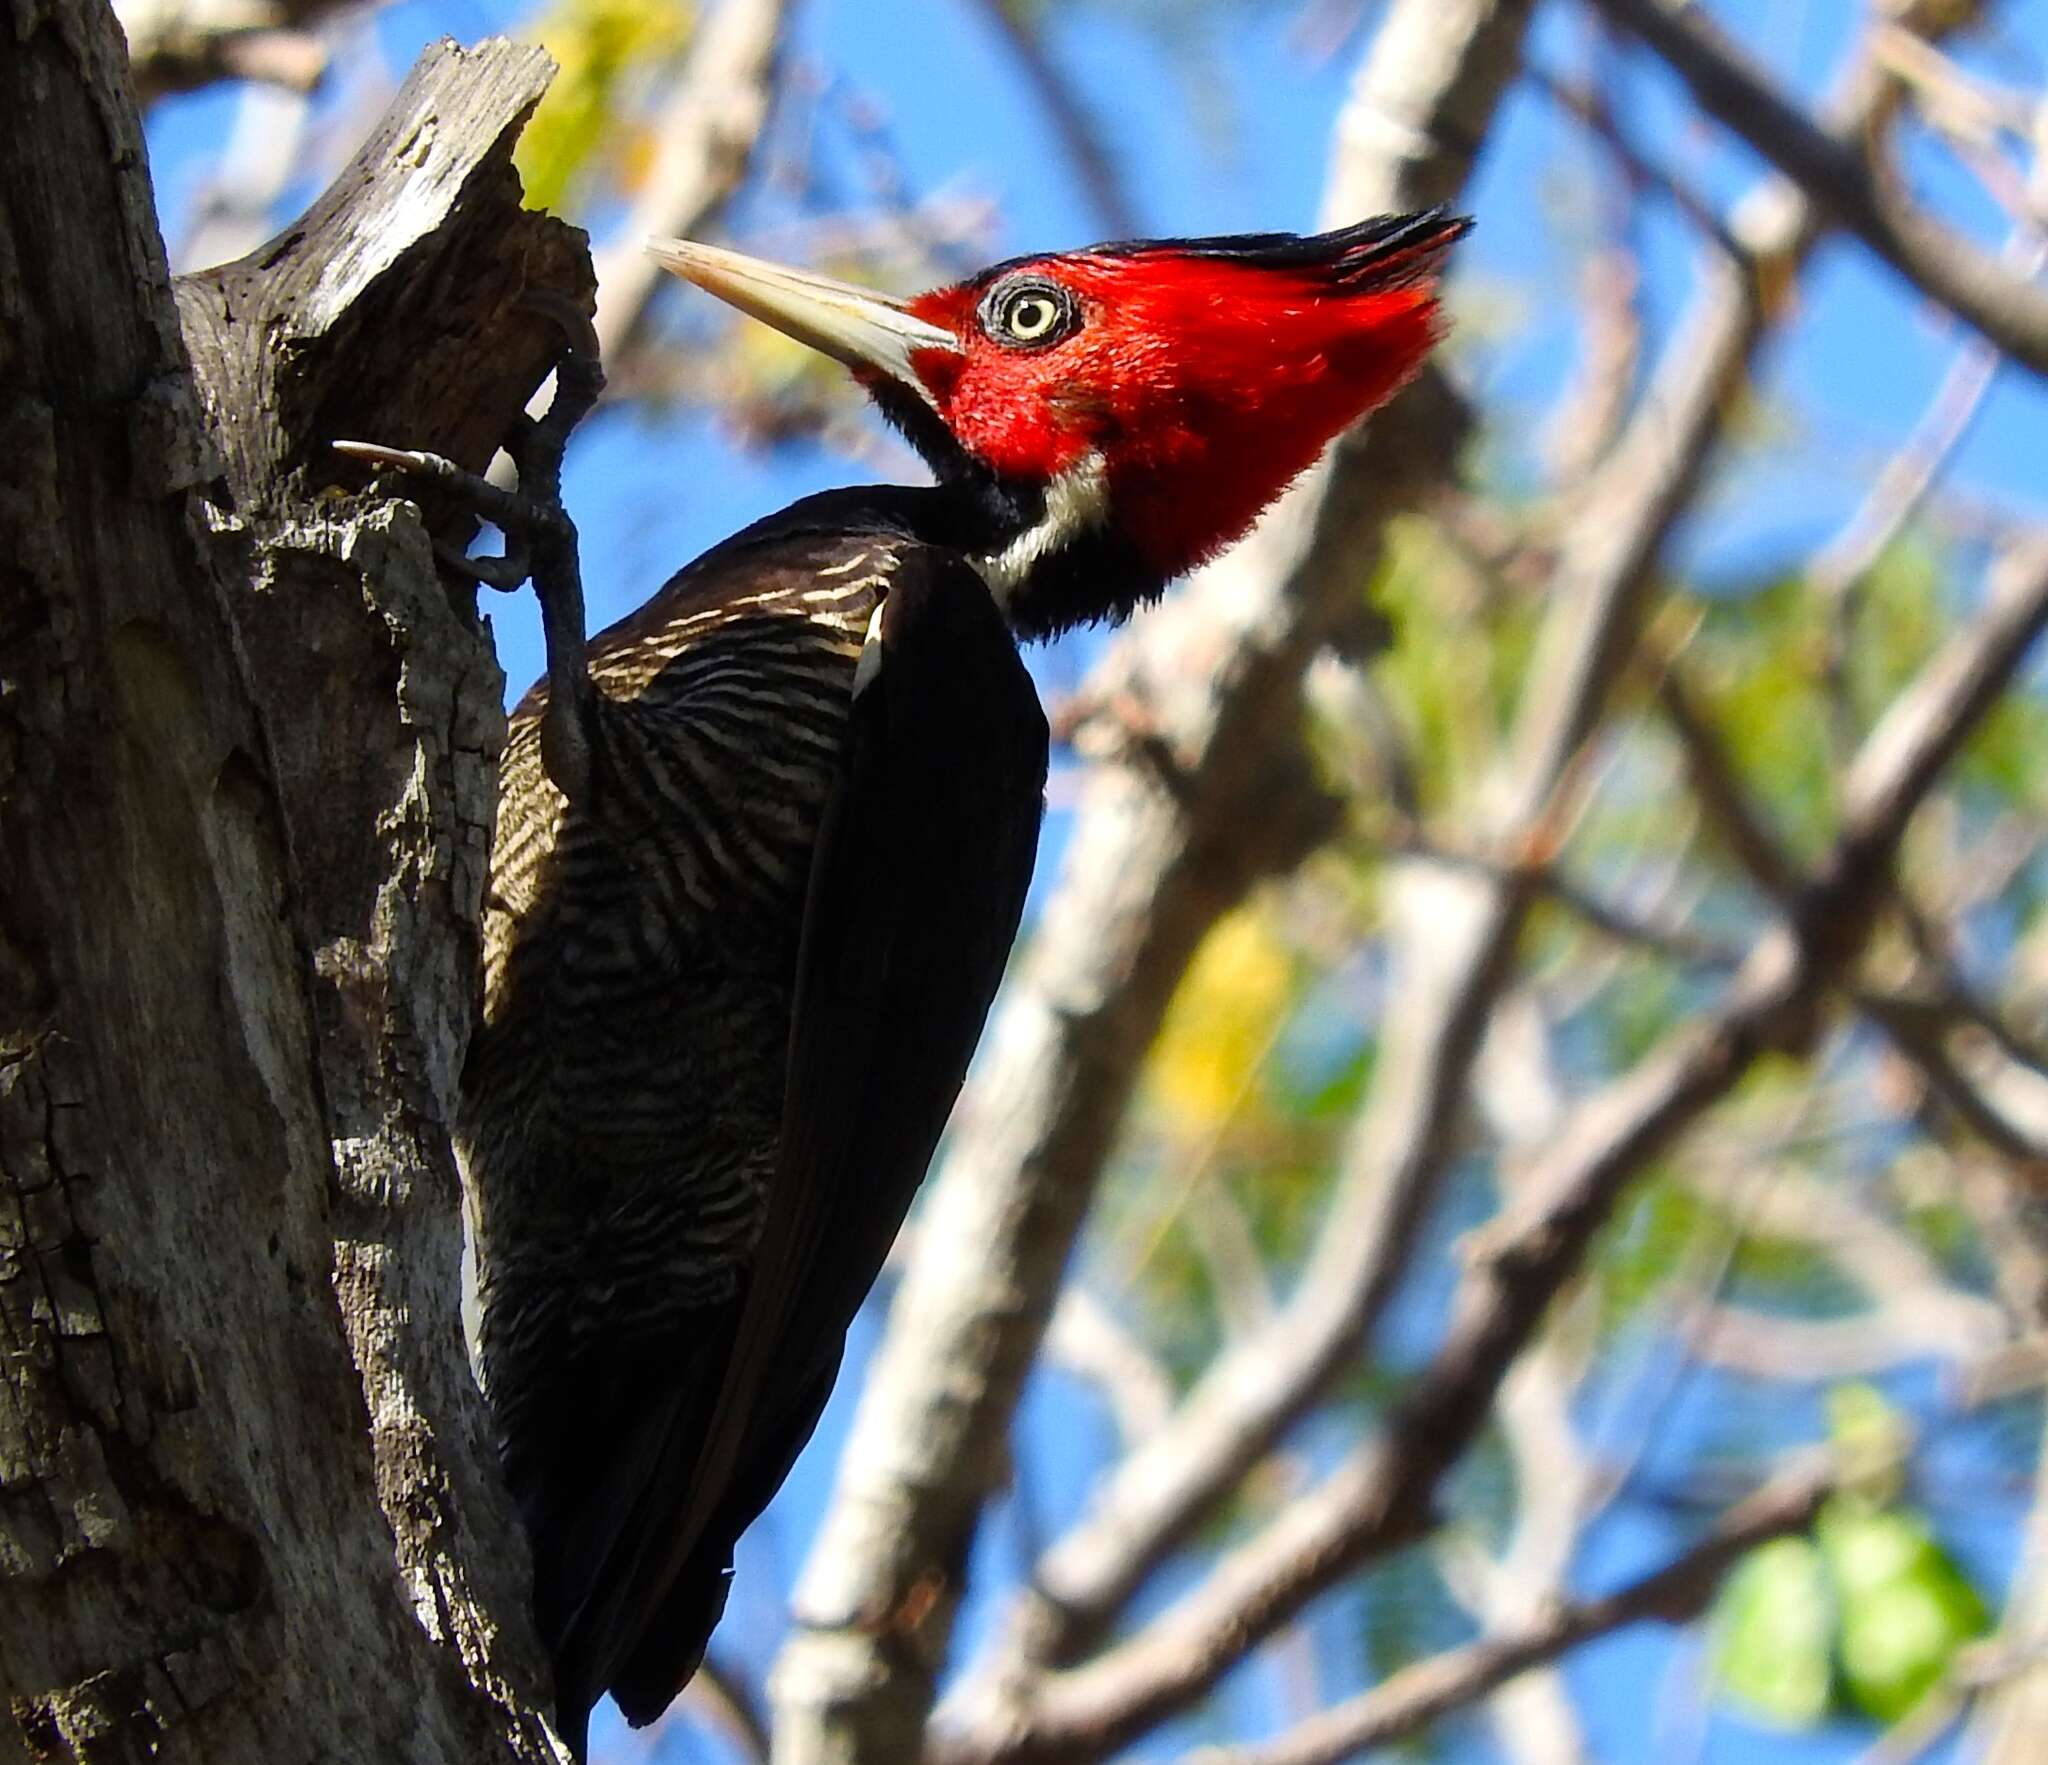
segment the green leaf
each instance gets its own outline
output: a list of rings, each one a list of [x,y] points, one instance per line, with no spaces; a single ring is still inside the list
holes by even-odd
[[[1833,1692],[1834,1600],[1820,1551],[1806,1538],[1789,1537],[1770,1541],[1750,1553],[1730,1576],[1717,1601],[1713,1622],[1715,1678],[1728,1699],[1753,1717],[1782,1728],[1801,1729],[1819,1725],[1829,1714]]]
[[[1418,769],[1419,792],[1426,807],[1453,805],[1462,785],[1483,775],[1496,753],[1526,670],[1539,610],[1527,601],[1489,595],[1484,578],[1425,520],[1394,522],[1371,599],[1393,626],[1393,646],[1376,662],[1376,671]]]
[[[1601,1328],[1605,1336],[1629,1322],[1662,1291],[1683,1262],[1687,1248],[1713,1221],[1694,1193],[1660,1169],[1635,1186],[1601,1234],[1590,1262],[1601,1280]]]
[[[1819,609],[1799,579],[1774,581],[1747,594],[1710,601],[1697,649],[1702,700],[1745,786],[1757,794],[1776,829],[1800,857],[1816,856],[1832,831],[1834,787],[1825,732],[1829,713],[1823,690],[1827,634]]]
[[[1889,1724],[1903,1717],[1945,1678],[1959,1649],[1988,1630],[1991,1617],[1984,1601],[1918,1516],[1899,1509],[1874,1509],[1852,1498],[1837,1498],[1822,1512],[1816,1527],[1819,1546],[1838,1591],[1841,1616],[1838,1648],[1844,1691],[1858,1711]]]
[[[571,187],[600,159],[611,158],[624,183],[631,184],[637,157],[635,129],[643,86],[688,43],[695,11],[688,0],[556,0],[529,30],[558,62],[559,72],[521,136],[514,155],[529,207],[560,208]]]
[[[1844,1469],[1844,1483],[1872,1506],[1887,1505],[1898,1498],[1902,1463],[1911,1442],[1911,1423],[1876,1387],[1864,1382],[1852,1382],[1832,1387],[1825,1398],[1830,1440]]]

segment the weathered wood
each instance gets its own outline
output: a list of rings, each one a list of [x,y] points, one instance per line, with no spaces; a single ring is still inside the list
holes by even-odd
[[[533,285],[590,306],[588,258],[578,234],[520,209],[509,147],[548,77],[539,53],[505,44],[431,53],[360,158],[302,222],[261,253],[171,289],[117,31],[103,3],[8,0],[0,76],[0,759],[0,1699],[0,1759],[539,1760],[553,1749],[536,1715],[545,1681],[524,1611],[524,1555],[494,1475],[457,1328],[459,1220],[445,1120],[472,1013],[476,922],[502,724],[501,681],[471,599],[439,581],[426,534],[406,506],[335,493],[337,433],[432,445],[480,467],[548,367],[550,323],[516,304]]]
[[[523,209],[510,151],[553,71],[541,49],[497,40],[467,51],[445,41],[428,50],[354,158],[298,222],[241,260],[178,279],[178,301],[201,388],[215,419],[235,504],[265,508],[337,483],[361,485],[362,471],[328,453],[335,437],[398,438],[481,468],[506,434],[559,348],[559,328],[542,312],[520,304],[533,290],[551,291],[590,310],[594,300],[586,237],[551,217]]]

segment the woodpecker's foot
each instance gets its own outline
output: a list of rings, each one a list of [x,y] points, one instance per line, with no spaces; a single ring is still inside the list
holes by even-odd
[[[355,441],[335,441],[335,450],[380,469],[431,482],[479,517],[497,525],[507,536],[504,553],[475,559],[437,544],[436,552],[451,569],[503,592],[531,579],[539,601],[547,662],[548,703],[541,730],[542,757],[552,780],[573,802],[587,799],[599,697],[588,675],[583,596],[576,530],[560,500],[561,463],[569,437],[597,401],[604,384],[593,323],[557,295],[534,292],[522,303],[551,319],[564,333],[566,346],[555,366],[555,392],[543,417],[521,420],[504,445],[518,470],[519,490],[506,490],[436,454]]]
[[[474,515],[498,526],[507,538],[504,554],[473,557],[437,539],[435,555],[451,569],[499,591],[515,591],[532,573],[531,537],[537,529],[555,526],[559,510],[546,509],[521,493],[494,484],[441,455],[424,451],[399,449],[368,442],[336,440],[333,450],[383,471],[433,482]]]
[[[562,331],[566,345],[555,366],[555,389],[546,413],[537,420],[523,415],[504,446],[518,473],[518,490],[506,489],[438,454],[351,440],[333,441],[334,450],[379,469],[432,482],[474,515],[499,527],[507,539],[503,554],[473,557],[437,541],[436,554],[450,569],[501,592],[511,592],[531,577],[544,602],[550,598],[550,584],[542,579],[565,568],[574,576],[576,533],[559,496],[561,467],[568,440],[600,396],[605,384],[592,320],[552,291],[532,290],[519,303],[551,319]],[[573,592],[580,610],[580,583]]]

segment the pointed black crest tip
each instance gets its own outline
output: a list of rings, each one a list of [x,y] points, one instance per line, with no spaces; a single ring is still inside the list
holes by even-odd
[[[1224,259],[1270,269],[1328,273],[1346,283],[1375,276],[1382,270],[1414,268],[1416,274],[1428,274],[1452,244],[1473,229],[1472,219],[1439,206],[1424,211],[1374,216],[1329,231],[1306,234],[1276,232],[1119,242],[1094,249],[1110,255],[1152,254]]]
[[[1339,256],[1356,260],[1378,260],[1415,251],[1442,253],[1474,229],[1473,217],[1452,213],[1447,206],[1440,205],[1420,212],[1370,217],[1349,226],[1311,237]]]
[[[1470,216],[1454,214],[1445,206],[1438,206],[1422,212],[1369,218],[1352,226],[1315,237],[1327,253],[1320,267],[1339,286],[1353,292],[1409,287],[1437,276],[1451,247],[1472,230],[1475,223]]]
[[[1187,257],[1227,260],[1263,268],[1325,274],[1345,286],[1397,285],[1433,274],[1449,248],[1473,229],[1474,220],[1440,205],[1427,210],[1371,217],[1321,233],[1268,232],[1108,241],[1073,254],[1092,257]],[[988,266],[971,280],[974,287],[985,287],[1013,270],[1041,260],[1027,255]]]

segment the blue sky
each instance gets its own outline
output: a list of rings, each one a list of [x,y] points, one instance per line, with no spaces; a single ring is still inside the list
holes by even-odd
[[[1327,140],[1357,49],[1311,60],[1300,41],[1298,8],[1278,1],[1223,8],[1191,60],[1165,42],[1171,0],[1106,0],[1076,9],[1055,42],[1122,156],[1147,230],[1187,232],[1308,225],[1314,217]],[[1931,395],[1959,343],[1959,332],[1858,247],[1824,246],[1806,300],[1765,367],[1770,421],[1782,442],[1737,464],[1711,518],[1682,534],[1678,557],[1704,574],[1750,573],[1807,553],[1852,509],[1866,477],[1900,440]],[[799,52],[881,108],[913,193],[966,184],[1000,203],[1003,252],[1084,243],[1101,231],[1038,109],[1010,72],[977,8],[944,0],[810,0],[798,11]],[[1581,135],[1541,95],[1522,87],[1509,100],[1467,202],[1481,227],[1461,250],[1458,293],[1473,317],[1453,347],[1497,421],[1500,456],[1527,471],[1544,411],[1570,369],[1590,156]],[[632,608],[674,568],[727,532],[804,491],[859,475],[843,461],[803,450],[747,458],[705,420],[663,421],[620,412],[592,425],[570,458],[569,495],[583,528],[594,625]],[[2047,512],[2048,387],[2008,368],[1956,457],[1951,483],[2018,509]],[[1639,55],[1629,57],[1632,127],[1657,160],[1724,205],[1754,179],[1756,160],[1721,131],[1697,124],[1675,82]],[[1744,1],[1715,9],[1802,91],[1822,89],[1854,10],[1842,0]],[[174,241],[236,98],[218,90],[163,107],[150,134],[164,210]],[[376,38],[395,79],[421,45],[442,33],[514,28],[529,8],[505,0],[400,0],[381,15]],[[1643,235],[1652,319],[1667,327],[1682,308],[1698,251],[1682,220],[1653,204]],[[2048,0],[2016,0],[1997,39],[1965,57],[2014,84],[2039,77],[2048,53]],[[1908,157],[1917,188],[1987,244],[2000,239],[1996,214],[1944,153],[1921,147]],[[540,670],[537,623],[522,604],[497,609],[501,652],[515,691]],[[1579,66],[1584,36],[1577,9],[1552,2],[1535,30],[1535,57],[1554,70]]]
[[[1318,60],[1305,48],[1301,6],[1280,0],[1220,7],[1207,23],[1165,0],[1075,4],[1054,35],[1054,52],[1094,103],[1150,231],[1180,233],[1305,226],[1314,219],[1331,126],[1363,37]],[[1678,541],[1675,563],[1707,580],[1747,578],[1802,558],[1833,531],[1927,403],[1958,347],[1959,333],[1859,249],[1826,246],[1791,327],[1767,361],[1758,434]],[[1003,252],[1086,243],[1101,230],[1054,138],[975,7],[944,0],[805,0],[797,22],[798,54],[881,109],[913,195],[964,184],[1000,204]],[[1525,86],[1511,96],[1465,205],[1481,223],[1461,253],[1452,299],[1469,317],[1454,352],[1493,418],[1490,456],[1510,483],[1534,481],[1542,416],[1573,362],[1577,264],[1586,247],[1593,158],[1578,129]],[[582,531],[593,627],[624,614],[706,544],[797,495],[859,474],[816,448],[747,455],[713,421],[612,411],[590,425],[570,454],[565,495]],[[764,1662],[782,1628],[782,1598],[818,1516],[875,1322],[871,1311],[856,1331],[842,1388],[788,1487],[747,1543],[722,1647]],[[1008,1508],[986,1529],[980,1560],[1004,1580],[1016,1570],[1020,1540],[1074,1510],[1111,1437],[1091,1397],[1048,1377],[1035,1388],[1020,1425],[1035,1525]],[[1957,455],[1949,481],[1979,500],[2048,517],[2048,387],[2006,369]],[[1688,1667],[1668,1635],[1638,1631],[1585,1652],[1569,1669],[1602,1756],[1639,1759]],[[1674,81],[1631,53],[1626,110],[1643,148],[1724,208],[1756,178],[1755,159],[1695,116]],[[1821,90],[1859,9],[1843,0],[1722,0],[1713,9],[1801,92]],[[242,97],[220,89],[160,107],[149,132],[162,210],[173,245],[186,230],[200,180]],[[380,15],[374,39],[394,81],[426,40],[514,27],[529,9],[510,0],[399,0]],[[1653,205],[1642,231],[1649,311],[1660,342],[1684,306],[1700,250],[1679,218]],[[2014,0],[1995,39],[1966,58],[2009,84],[2040,86],[2048,59],[2048,0]],[[1847,1732],[1784,1741],[1717,1719],[1699,1757],[1708,1763],[1843,1760],[1869,1737]],[[2010,1495],[1935,1516],[1991,1589],[2007,1575],[2019,1500]],[[1915,143],[1906,162],[1917,190],[1987,244],[2000,241],[1999,218],[1941,151]],[[1632,1509],[1596,1534],[1582,1571],[1589,1587],[1644,1567],[1672,1535],[1658,1515]],[[527,596],[492,603],[500,650],[514,696],[540,669],[538,628]],[[1580,67],[1586,42],[1580,11],[1553,0],[1540,13],[1533,55],[1554,70]],[[1987,1483],[2006,1466],[1982,1429],[1962,1428],[1937,1449],[1965,1485]],[[1274,1709],[1270,1670],[1256,1665],[1232,1682],[1225,1707],[1255,1725]],[[1037,659],[1048,685],[1070,678],[1085,661],[1084,648]],[[1492,1758],[1483,1730],[1459,1729],[1450,1750],[1459,1760]],[[1324,1650],[1351,1648],[1341,1603],[1317,1637]],[[1680,1411],[1673,1442],[1702,1439],[1714,1416]],[[699,1736],[674,1743],[675,1759],[721,1759]],[[1786,1401],[1786,1437],[1812,1432],[1810,1410]],[[733,219],[736,239],[771,214],[744,207]],[[1429,1329],[1426,1293],[1410,1327]],[[1711,1384],[1692,1407],[1712,1410]]]

